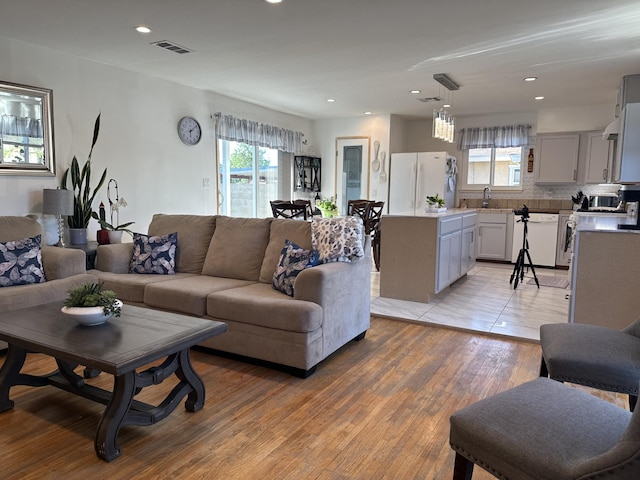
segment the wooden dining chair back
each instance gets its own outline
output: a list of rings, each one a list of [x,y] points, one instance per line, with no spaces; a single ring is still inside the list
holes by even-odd
[[[307,205],[303,204],[298,204],[291,202],[277,200],[270,202],[273,216],[275,218],[298,219],[307,220],[308,217],[307,212]]]
[[[297,199],[293,201],[294,204],[299,205],[305,205],[307,210],[307,218],[311,218],[314,214],[314,209],[312,205],[311,200],[301,199]]]
[[[348,200],[347,205],[347,215],[355,215],[360,216],[365,222],[366,214],[366,210],[370,201],[365,199],[356,199],[354,200]]]

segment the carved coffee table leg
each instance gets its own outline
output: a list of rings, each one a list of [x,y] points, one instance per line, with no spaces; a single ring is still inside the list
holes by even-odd
[[[194,389],[189,393],[185,402],[185,407],[188,411],[195,412],[200,410],[204,406],[205,396],[205,389],[204,384],[193,368],[190,362],[189,349],[185,349],[179,353],[179,366],[175,374],[181,381],[186,382]]]
[[[26,356],[26,350],[9,344],[7,355],[5,361],[0,370],[0,412],[4,412],[13,408],[14,402],[9,399],[9,391],[12,386],[17,384],[19,373],[24,364]]]
[[[96,435],[95,442],[95,449],[98,457],[109,462],[120,456],[121,452],[117,437],[120,428],[130,407],[134,396],[136,379],[136,372],[132,371],[125,374],[121,375],[115,377],[112,397],[100,421]]]

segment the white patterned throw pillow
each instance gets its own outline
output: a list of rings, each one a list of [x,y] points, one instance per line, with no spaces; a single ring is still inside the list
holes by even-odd
[[[328,218],[314,218],[311,225],[312,235],[312,242],[313,248],[319,251],[319,263],[340,262],[350,262],[356,259],[364,256],[363,243],[363,222],[360,217],[352,216]]]

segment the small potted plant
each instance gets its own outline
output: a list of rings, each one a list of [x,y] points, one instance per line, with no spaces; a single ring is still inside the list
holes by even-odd
[[[119,224],[119,212],[120,208],[124,208],[128,205],[124,197],[120,197],[118,191],[118,185],[116,179],[110,179],[108,184],[107,195],[110,207],[110,217],[111,223],[106,222],[104,211],[104,204],[100,203],[100,214],[92,213],[92,217],[98,220],[101,228],[108,231],[108,235],[109,243],[121,243],[122,232],[126,232],[133,236],[133,232],[127,228],[136,222],[128,222],[123,224]],[[115,200],[111,200],[111,187],[113,183],[115,190]]]
[[[445,204],[445,200],[436,193],[435,195],[426,197],[427,208],[426,209],[427,212],[436,212],[438,213],[446,211]]]
[[[113,316],[119,317],[121,314],[121,308],[123,304],[117,297],[116,293],[111,290],[102,290],[100,284],[94,283],[87,283],[69,290],[62,309],[62,313],[72,316],[82,325],[97,325],[103,323]]]
[[[316,204],[317,208],[321,211],[322,216],[325,218],[332,218],[338,215],[338,208],[334,201],[333,197],[317,201]]]

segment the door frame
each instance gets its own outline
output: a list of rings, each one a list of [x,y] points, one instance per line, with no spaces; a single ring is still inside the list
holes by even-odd
[[[370,190],[370,170],[371,140],[371,136],[345,136],[343,137],[335,137],[335,154],[334,177],[334,193],[333,197],[336,204],[339,204],[338,199],[338,192],[342,191],[341,175],[343,164],[342,152],[344,146],[362,146],[362,168],[361,175],[362,180],[361,193],[362,187],[366,185],[366,193],[363,198],[368,199]],[[339,212],[342,214],[346,214],[346,212]]]

